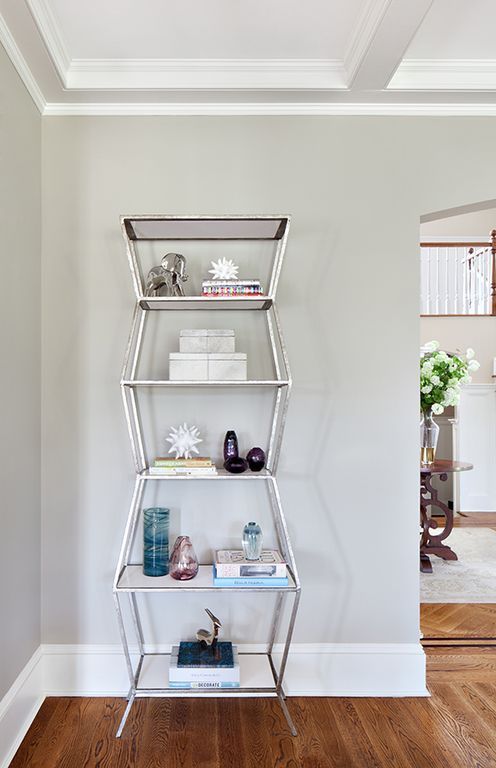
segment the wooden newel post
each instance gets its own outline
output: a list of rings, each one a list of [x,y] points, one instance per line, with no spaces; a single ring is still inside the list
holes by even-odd
[[[493,229],[490,234],[491,240],[492,263],[491,270],[491,314],[496,317],[496,229]]]

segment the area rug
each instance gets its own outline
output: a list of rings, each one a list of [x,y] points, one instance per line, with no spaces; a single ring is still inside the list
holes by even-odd
[[[420,602],[425,603],[496,603],[496,531],[488,528],[455,528],[444,542],[453,549],[458,556],[458,561],[445,561],[435,556],[430,557],[433,569],[431,574],[420,573]]]

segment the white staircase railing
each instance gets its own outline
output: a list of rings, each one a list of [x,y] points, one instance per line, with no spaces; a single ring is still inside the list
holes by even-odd
[[[496,315],[496,230],[492,230],[490,243],[420,243],[421,273],[421,315]]]

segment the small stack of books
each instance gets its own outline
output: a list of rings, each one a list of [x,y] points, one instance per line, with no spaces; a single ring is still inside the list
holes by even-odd
[[[237,647],[228,642],[218,642],[214,656],[210,647],[201,647],[199,642],[181,642],[179,646],[172,646],[169,673],[169,687],[186,689],[227,688],[236,688],[240,686],[240,672]]]
[[[263,289],[259,280],[206,280],[202,282],[202,296],[235,296],[258,295],[263,295]]]
[[[225,587],[283,587],[288,586],[287,567],[279,552],[275,550],[263,550],[259,560],[255,561],[246,560],[241,550],[220,550],[215,553],[215,562],[213,568],[213,577],[214,586]]]
[[[149,471],[153,475],[163,476],[182,475],[186,475],[190,476],[197,475],[217,475],[217,469],[210,457],[196,457],[187,459],[181,458],[176,459],[169,457],[157,457]]]

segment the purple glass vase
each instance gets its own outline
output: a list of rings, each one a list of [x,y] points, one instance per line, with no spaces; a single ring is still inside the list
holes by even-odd
[[[258,447],[253,447],[248,453],[246,457],[249,467],[251,471],[256,472],[261,471],[265,465],[265,453],[262,449]]]
[[[234,458],[238,458],[239,454],[238,446],[238,442],[236,433],[232,430],[228,430],[225,435],[223,451],[224,458],[224,462],[226,462],[230,459]]]
[[[188,580],[193,578],[197,575],[199,567],[198,560],[191,542],[189,536],[179,536],[176,540],[171,555],[169,565],[169,575],[176,580]]]

